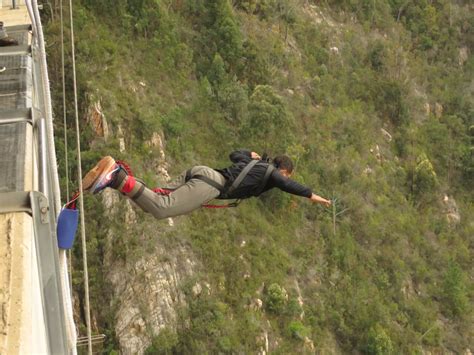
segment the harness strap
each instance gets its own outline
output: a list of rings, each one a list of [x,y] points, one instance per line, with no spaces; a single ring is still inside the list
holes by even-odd
[[[240,205],[241,200],[235,200],[237,201],[226,204],[221,205],[213,204],[206,204],[202,205],[202,207],[210,209],[214,209],[229,208],[238,207],[239,203]]]
[[[189,169],[186,171],[185,178],[185,182],[189,181],[192,177],[191,169]]]
[[[230,187],[226,192],[226,194],[231,194],[234,190],[238,188],[238,187],[247,175],[252,168],[258,163],[258,160],[252,160],[251,162],[247,164],[244,168],[239,174]]]
[[[145,185],[143,184],[142,184],[139,189],[135,194],[133,197],[130,198],[134,201],[135,201],[142,195],[145,189]]]
[[[272,173],[275,169],[275,167],[271,164],[269,164],[266,170],[264,177],[261,182],[261,183],[256,193],[256,196],[260,195],[264,189]]]
[[[203,204],[202,207],[212,209],[216,209],[227,208],[236,207],[239,205],[240,201],[241,200],[237,200],[237,201],[230,203],[221,205],[211,204]],[[168,195],[174,191],[169,189],[163,188],[154,188],[153,191],[154,192],[160,195]]]
[[[222,192],[224,188],[222,185],[206,176],[197,174],[198,175],[193,175],[193,178],[199,179],[199,180],[203,181],[209,185],[215,188],[220,192]]]
[[[190,169],[186,171],[186,175],[185,180],[186,182],[193,178],[198,179],[202,181],[215,188],[221,193],[224,191],[224,186],[223,186],[217,182],[206,176],[198,174],[192,175],[191,170],[192,169]]]

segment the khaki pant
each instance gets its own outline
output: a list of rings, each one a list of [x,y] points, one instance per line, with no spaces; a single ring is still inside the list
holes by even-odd
[[[134,191],[139,191],[143,189],[142,193],[134,194],[132,200],[141,208],[146,212],[151,213],[155,218],[160,219],[186,214],[198,208],[202,205],[219,196],[220,191],[214,187],[203,181],[192,177],[189,181],[185,182],[186,172],[185,172],[165,187],[167,189],[174,190],[168,195],[161,195],[153,191],[137,180]],[[223,186],[227,180],[218,172],[206,166],[196,166],[191,169],[191,175],[203,175]]]

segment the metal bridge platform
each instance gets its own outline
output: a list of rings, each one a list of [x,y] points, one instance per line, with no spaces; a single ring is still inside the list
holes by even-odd
[[[35,56],[30,18],[26,6],[19,1],[16,9],[11,9],[11,2],[0,0],[0,18],[9,36],[15,38],[19,44],[0,48],[0,354],[62,354],[75,353],[68,344],[64,306],[55,229],[55,212],[53,202],[47,199],[52,194],[46,177],[49,173],[45,164],[46,148],[44,97],[42,90],[39,60]]]

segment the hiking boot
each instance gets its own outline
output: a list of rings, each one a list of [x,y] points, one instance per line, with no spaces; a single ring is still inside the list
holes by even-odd
[[[116,162],[112,157],[106,156],[99,161],[96,166],[89,171],[85,176],[82,181],[84,191],[90,191],[95,194],[101,191],[107,187],[117,188],[121,183],[128,175],[121,165]]]

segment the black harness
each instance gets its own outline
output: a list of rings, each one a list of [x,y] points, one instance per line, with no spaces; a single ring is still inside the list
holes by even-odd
[[[229,187],[227,183],[224,186],[206,176],[199,174],[192,175],[191,169],[187,170],[185,180],[186,182],[193,178],[198,179],[217,189],[220,193],[219,198],[221,199],[232,198],[231,195],[240,185],[245,178],[253,167],[261,161],[253,160],[248,163],[235,179]],[[264,177],[260,183],[258,188],[253,195],[256,196],[260,195],[264,189],[271,175],[275,168],[272,164],[264,163],[268,165]]]

